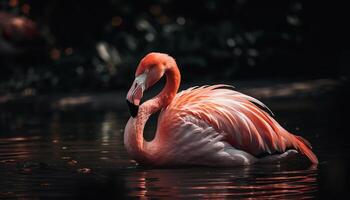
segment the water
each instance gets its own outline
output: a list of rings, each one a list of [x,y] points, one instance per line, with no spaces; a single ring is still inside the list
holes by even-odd
[[[89,108],[55,109],[43,109],[37,106],[11,107],[2,108],[0,124],[0,198],[9,199],[40,199],[44,198],[61,199],[81,199],[112,198],[151,199],[172,198],[197,199],[251,198],[294,199],[310,199],[341,195],[345,190],[347,182],[347,161],[348,157],[344,152],[350,148],[342,140],[332,139],[330,132],[335,127],[329,125],[335,122],[329,120],[329,115],[336,109],[324,102],[320,105],[326,105],[328,109],[318,109],[319,105],[312,100],[282,101],[272,101],[267,103],[274,111],[279,122],[289,130],[310,140],[321,163],[317,166],[310,165],[306,160],[280,165],[259,165],[246,167],[226,168],[209,168],[203,167],[181,168],[152,168],[139,166],[129,158],[123,146],[123,130],[129,115],[125,107],[111,109],[93,110]],[[153,129],[152,124],[147,132]]]

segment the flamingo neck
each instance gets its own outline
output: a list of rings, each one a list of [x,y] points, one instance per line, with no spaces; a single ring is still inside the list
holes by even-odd
[[[171,67],[167,68],[165,72],[166,80],[166,84],[162,91],[158,95],[151,99],[147,101],[140,106],[138,114],[136,118],[130,118],[125,131],[125,145],[128,152],[133,158],[139,162],[144,163],[152,164],[151,161],[155,159],[155,153],[157,150],[157,146],[155,143],[155,139],[149,142],[145,141],[143,135],[144,127],[147,121],[152,114],[169,105],[175,96],[178,90],[180,83],[180,73],[176,64]],[[157,138],[157,135],[154,137]]]
[[[176,64],[176,63],[171,67],[167,68],[164,73],[166,77],[166,83],[164,87],[160,93],[158,95],[142,104],[140,107],[141,108],[143,107],[149,115],[150,115],[158,111],[163,108],[167,107],[171,102],[175,96],[179,88],[180,82],[181,76],[180,78],[180,73]]]

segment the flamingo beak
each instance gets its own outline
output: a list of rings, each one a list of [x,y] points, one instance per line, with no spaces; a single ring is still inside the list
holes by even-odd
[[[137,116],[138,112],[139,106],[137,106],[132,103],[128,100],[125,101],[127,102],[129,109],[130,115],[134,118]]]
[[[126,100],[129,108],[129,111],[132,117],[134,118],[137,116],[140,103],[143,96],[143,93],[145,89],[145,84],[147,75],[146,74],[142,74],[138,76],[137,76],[134,81],[130,89],[127,94]]]

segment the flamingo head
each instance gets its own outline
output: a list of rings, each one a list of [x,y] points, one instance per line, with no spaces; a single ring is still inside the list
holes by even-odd
[[[144,91],[149,88],[161,79],[167,69],[175,63],[174,59],[166,54],[160,53],[149,53],[141,60],[138,66],[135,74],[135,78],[133,83],[127,94],[126,100],[129,107],[129,110],[132,117],[136,117],[137,115],[141,100],[143,96]]]

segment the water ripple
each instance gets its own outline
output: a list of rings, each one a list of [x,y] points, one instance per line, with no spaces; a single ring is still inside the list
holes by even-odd
[[[152,169],[139,167],[128,156],[124,149],[123,142],[123,129],[126,117],[118,112],[109,111],[95,114],[73,113],[79,120],[70,116],[71,113],[54,113],[51,118],[45,119],[50,125],[42,127],[40,136],[22,134],[12,137],[0,138],[0,198],[64,198],[79,197],[83,194],[91,195],[96,194],[100,197],[125,195],[129,197],[143,199],[152,198],[216,199],[235,198],[249,199],[253,198],[306,199],[313,198],[318,191],[317,182],[318,168],[312,167],[295,165],[277,166],[258,166],[227,169],[213,168],[187,168],[165,169]],[[46,116],[35,116],[39,119]],[[90,173],[81,173],[86,171]]]

